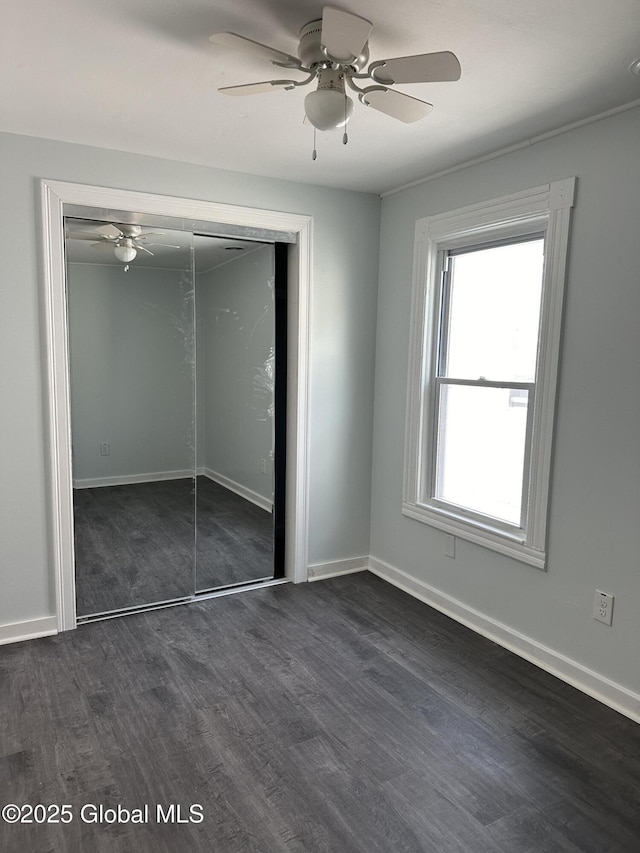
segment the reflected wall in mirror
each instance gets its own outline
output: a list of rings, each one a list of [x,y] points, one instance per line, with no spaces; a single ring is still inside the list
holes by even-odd
[[[202,237],[180,230],[155,230],[113,222],[66,219],[66,233],[77,613],[79,618],[194,597],[198,593],[273,577],[274,403],[275,338],[274,327],[274,245],[226,238]]]
[[[195,236],[196,298],[197,312],[198,452],[196,590],[203,591],[273,577],[273,502],[275,335],[274,318],[274,245],[250,245],[230,244],[224,247],[227,261],[211,267],[208,254],[212,237]]]

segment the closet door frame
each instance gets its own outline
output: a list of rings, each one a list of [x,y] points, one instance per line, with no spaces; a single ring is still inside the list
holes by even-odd
[[[219,203],[43,179],[41,185],[42,235],[46,338],[47,412],[49,441],[48,488],[50,503],[52,566],[55,587],[57,631],[73,630],[76,625],[69,363],[64,236],[64,216],[78,214],[78,207],[169,217],[182,219],[187,230],[190,222],[201,233],[202,223],[253,228],[274,234],[274,242],[283,231],[296,239],[288,248],[288,292],[286,452],[286,483],[284,573],[286,579],[296,583],[307,581],[308,530],[309,336],[313,218],[307,216]]]

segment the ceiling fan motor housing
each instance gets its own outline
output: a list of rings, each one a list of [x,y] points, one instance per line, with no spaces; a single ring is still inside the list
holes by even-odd
[[[318,19],[310,22],[303,26],[300,32],[300,40],[298,50],[298,55],[303,65],[307,68],[329,63],[331,59],[323,52],[321,43],[322,19]],[[359,72],[366,66],[369,60],[369,48],[367,41],[360,55],[348,63],[333,61],[334,65],[346,68],[352,68]]]
[[[118,227],[125,236],[126,237],[135,238],[139,237],[142,233],[142,227],[138,225],[130,224],[120,224]]]

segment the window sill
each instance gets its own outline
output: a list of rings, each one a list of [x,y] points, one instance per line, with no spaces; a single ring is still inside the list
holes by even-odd
[[[459,518],[448,512],[421,504],[417,504],[405,501],[402,506],[403,515],[436,528],[460,538],[474,543],[544,571],[546,567],[546,553],[535,549],[525,543],[516,535],[501,531],[497,531],[487,526]]]

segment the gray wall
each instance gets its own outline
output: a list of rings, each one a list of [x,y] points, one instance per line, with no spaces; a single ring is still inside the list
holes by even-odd
[[[363,555],[368,553],[373,390],[378,240],[380,199],[370,195],[295,184],[136,155],[4,133],[0,137],[0,231],[3,255],[0,354],[2,472],[0,562],[0,626],[54,614],[54,592],[47,493],[44,344],[39,202],[39,178],[45,178],[136,190],[310,215],[314,217],[313,289],[311,298],[310,385],[310,512],[309,562],[316,563]]]
[[[640,618],[640,242],[638,238],[640,218],[640,110],[605,119],[524,149],[428,182],[383,200],[380,254],[379,310],[377,335],[371,554],[477,611],[636,691],[640,688]],[[462,540],[457,540],[455,560],[445,556],[445,534],[401,515],[402,476],[414,222],[419,218],[574,175],[579,177],[570,244],[551,499],[547,574]],[[616,595],[613,626],[607,627],[591,618],[592,602],[596,587]]]
[[[146,269],[133,265],[124,273],[123,266],[69,263],[67,269],[71,378],[71,400],[74,482],[114,477],[124,478],[194,469],[194,366],[193,283],[191,273],[160,269]],[[101,455],[100,446],[104,441],[110,444],[110,455]]]
[[[198,333],[197,357],[203,390],[198,405],[204,406],[203,465],[215,474],[221,475],[271,501],[273,492],[273,384],[270,378],[268,361],[274,350],[274,246],[266,246],[197,277]]]

